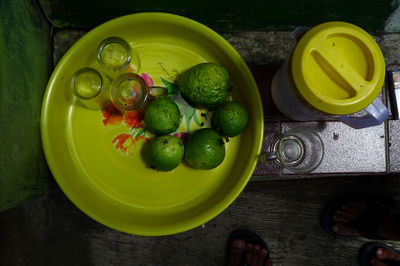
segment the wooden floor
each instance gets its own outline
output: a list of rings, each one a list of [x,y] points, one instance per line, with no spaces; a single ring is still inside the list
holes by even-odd
[[[319,224],[319,214],[322,207],[329,199],[338,195],[352,193],[379,193],[393,196],[400,200],[400,177],[386,176],[366,177],[344,177],[329,179],[322,179],[258,182],[249,183],[243,192],[232,205],[204,226],[176,235],[161,237],[151,237],[133,236],[110,229],[92,220],[75,207],[64,195],[57,185],[53,184],[52,192],[47,196],[32,200],[14,209],[0,213],[0,265],[223,265],[226,241],[231,231],[239,228],[254,231],[264,238],[270,249],[274,265],[335,266],[357,266],[357,253],[360,246],[369,240],[362,238],[336,238],[323,232]],[[399,249],[400,243],[385,241]]]

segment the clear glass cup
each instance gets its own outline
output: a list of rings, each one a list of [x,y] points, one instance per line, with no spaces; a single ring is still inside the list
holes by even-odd
[[[131,48],[130,44],[123,39],[119,37],[110,37],[103,40],[99,45],[97,49],[97,59],[100,64],[104,69],[106,71],[113,76],[116,72],[118,76],[122,72],[127,71],[135,73],[139,73],[140,63],[139,58],[135,52]]]
[[[319,166],[323,159],[324,153],[324,147],[321,137],[314,131],[307,128],[298,127],[290,130],[276,138],[270,147],[270,151],[262,155],[261,161],[273,161],[283,168],[285,168],[297,174],[306,174],[312,172]]]
[[[73,93],[80,101],[83,105],[90,109],[96,110],[104,108],[107,103],[109,99],[106,94],[105,89],[107,82],[97,70],[89,67],[84,67],[75,72],[71,80],[71,86]]]
[[[149,86],[141,76],[137,74],[133,73],[124,73],[114,80],[111,86],[111,99],[113,103],[116,108],[123,112],[139,110],[145,106],[151,98],[168,94],[168,90],[164,87],[154,86]]]

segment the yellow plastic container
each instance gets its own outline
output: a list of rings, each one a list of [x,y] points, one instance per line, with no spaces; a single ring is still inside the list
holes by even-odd
[[[314,27],[301,38],[293,54],[291,68],[294,82],[301,96],[313,107],[325,113],[339,115],[350,114],[366,108],[380,93],[385,77],[385,65],[383,56],[379,47],[373,38],[361,28],[345,22],[329,22]]]
[[[305,33],[299,41],[291,57],[276,72],[271,85],[273,100],[279,110],[287,116],[297,121],[326,120],[337,119],[354,128],[362,128],[381,124],[389,116],[389,111],[377,97],[382,89],[385,77],[385,64],[381,50],[373,38],[361,28],[345,22],[328,22],[316,26]],[[353,119],[348,116],[364,109],[368,115],[358,119]]]

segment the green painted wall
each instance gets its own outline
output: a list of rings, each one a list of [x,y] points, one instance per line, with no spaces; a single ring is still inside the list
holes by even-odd
[[[85,28],[90,28],[108,20],[119,16],[139,12],[152,11],[167,12],[185,16],[196,20],[218,31],[251,30],[285,30],[292,29],[296,26],[312,26],[326,21],[339,20],[350,22],[370,31],[377,31],[384,30],[385,22],[400,2],[396,0],[310,0],[252,0],[248,1],[236,0],[197,0],[193,1],[177,0],[166,1],[162,0],[143,1],[133,0],[114,0],[110,1],[92,0],[38,0],[50,21],[57,27],[71,26]]]
[[[0,8],[1,12],[0,21],[0,126],[0,211],[10,208],[30,198],[43,194],[46,190],[49,173],[42,150],[40,135],[40,121],[41,103],[50,70],[50,31],[48,23],[36,2],[32,0],[0,0]]]

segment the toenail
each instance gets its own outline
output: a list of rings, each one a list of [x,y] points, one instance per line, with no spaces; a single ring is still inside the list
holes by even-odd
[[[378,256],[382,256],[383,254],[383,250],[382,249],[378,249],[376,253]]]

